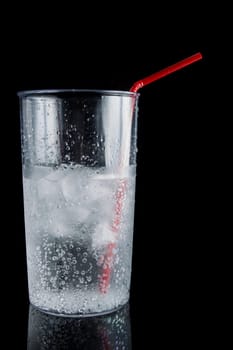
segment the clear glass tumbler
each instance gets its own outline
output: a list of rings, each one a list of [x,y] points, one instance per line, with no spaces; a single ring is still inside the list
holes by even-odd
[[[30,302],[35,306],[48,312],[67,315],[90,315],[109,312],[127,303],[129,299],[133,234],[136,162],[137,110],[138,94],[124,91],[78,90],[38,90],[19,92],[21,125],[23,179],[26,244],[29,293]]]

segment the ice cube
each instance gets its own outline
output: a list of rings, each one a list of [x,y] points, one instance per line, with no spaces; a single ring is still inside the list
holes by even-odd
[[[62,188],[63,194],[65,198],[68,202],[73,203],[77,205],[89,208],[96,204],[95,202],[103,198],[109,198],[112,192],[112,186],[108,186],[110,185],[109,181],[102,181],[106,179],[100,175],[102,174],[97,174],[97,170],[93,168],[80,167],[75,168],[69,171],[66,176],[62,181]]]
[[[78,167],[73,169],[72,168],[66,173],[66,177],[62,180],[61,184],[62,190],[64,197],[67,201],[68,202],[76,204],[83,204],[81,203],[85,196],[85,192],[88,185],[87,172],[86,172],[84,167]]]
[[[95,226],[94,232],[92,236],[92,248],[94,249],[98,249],[111,243],[115,243],[116,241],[116,235],[111,228],[107,222],[102,222],[104,223],[99,223],[99,224]]]
[[[28,165],[24,165],[23,170],[23,174],[25,178],[28,178],[34,180],[39,180],[49,175],[53,170],[53,168],[51,167],[46,166]]]
[[[93,176],[91,181],[89,182],[88,187],[89,196],[93,201],[98,200],[104,197],[107,201],[108,200],[113,197],[114,192],[116,187],[115,180],[110,178],[105,175],[103,175],[97,177]]]
[[[64,208],[62,209],[55,209],[50,213],[50,217],[49,224],[50,222],[49,228],[49,232],[54,236],[64,236],[71,235],[74,229],[73,224],[69,210],[65,210]]]
[[[49,173],[46,177],[46,178],[48,181],[57,182],[62,180],[69,172],[69,167],[66,166],[62,164],[62,165],[58,167],[54,167],[52,172]]]
[[[65,200],[63,196],[60,184],[56,182],[52,182],[47,180],[46,178],[41,178],[37,183],[37,187],[38,197],[39,201],[43,201],[42,205],[48,206],[51,208],[61,207],[64,204]]]
[[[91,233],[91,228],[93,225],[89,219],[88,221],[88,217],[90,213],[85,210],[81,208],[75,207],[70,207],[66,208],[61,208],[52,210],[50,214],[49,225],[49,232],[54,236],[72,236],[78,239],[88,239]]]
[[[81,167],[81,166],[76,168],[69,171],[69,172],[62,182],[62,187],[63,193],[66,199],[72,201],[70,202],[79,203],[82,198],[86,198],[87,200],[92,201],[105,196],[109,194],[109,177],[106,177],[105,173],[99,171],[93,168]]]

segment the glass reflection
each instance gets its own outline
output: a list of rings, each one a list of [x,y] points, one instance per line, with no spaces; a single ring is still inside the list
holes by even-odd
[[[132,349],[131,344],[131,332],[129,310],[129,306],[127,303],[123,308],[113,313],[101,316],[81,318],[65,317],[60,317],[47,314],[42,312],[30,305],[29,311],[28,328],[28,350],[64,350],[68,349],[95,350],[128,350]]]

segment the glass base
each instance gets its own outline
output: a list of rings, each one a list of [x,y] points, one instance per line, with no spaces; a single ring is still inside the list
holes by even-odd
[[[86,313],[79,313],[73,314],[59,313],[57,312],[44,309],[41,308],[37,306],[31,302],[30,303],[33,307],[41,312],[54,316],[61,317],[66,317],[81,318],[92,317],[103,316],[108,314],[113,313],[119,310],[125,306],[128,302],[127,300],[125,303],[115,308],[108,310],[100,312]]]

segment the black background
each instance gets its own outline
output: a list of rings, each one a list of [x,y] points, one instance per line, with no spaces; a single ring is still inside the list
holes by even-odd
[[[21,349],[26,349],[28,308],[21,169],[19,115],[17,91],[28,89],[63,88],[83,88],[128,90],[135,81],[199,51],[203,53],[203,60],[142,89],[139,104],[137,177],[133,263],[130,304],[133,349],[154,348],[162,342],[163,346],[198,344],[201,337],[205,332],[208,300],[205,290],[209,264],[205,261],[207,234],[206,208],[208,195],[208,160],[210,156],[209,116],[207,112],[207,75],[209,64],[209,49],[208,26],[201,7],[176,9],[140,7],[137,14],[126,15],[124,5],[114,4],[107,9],[106,15],[97,15],[103,10],[93,11],[60,7],[59,16],[53,10],[48,12],[46,7],[32,9],[29,14],[20,14],[12,34],[8,36],[3,54],[2,74],[7,77],[4,83],[4,108],[2,136],[3,143],[2,162],[9,165],[1,170],[6,176],[7,186],[11,192],[6,192],[6,227],[2,232],[5,242],[3,248],[3,278],[7,283],[4,297],[6,310],[6,332],[9,345],[17,344]],[[113,22],[113,11],[117,18]],[[13,207],[15,214],[12,218]]]

